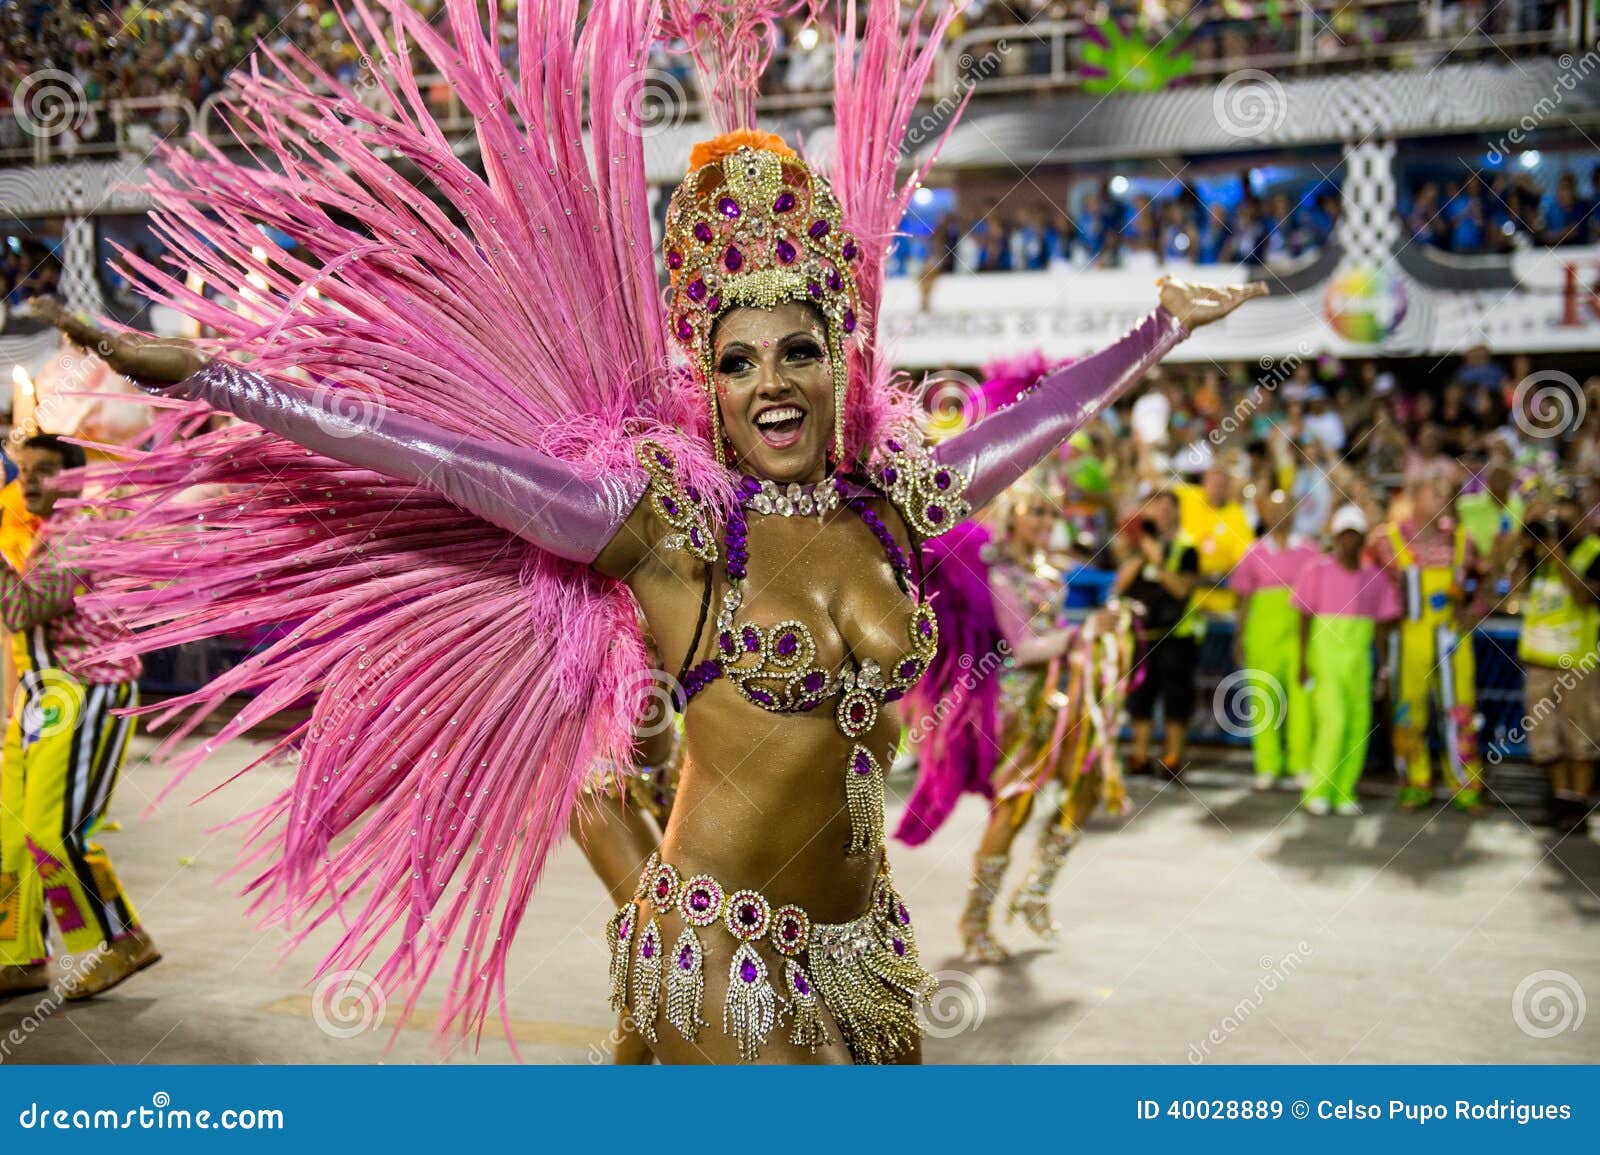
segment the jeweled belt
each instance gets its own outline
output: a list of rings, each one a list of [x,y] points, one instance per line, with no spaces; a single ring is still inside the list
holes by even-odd
[[[845,924],[815,924],[798,904],[773,905],[761,892],[746,888],[731,893],[709,874],[687,877],[653,853],[641,874],[634,900],[619,909],[608,925],[612,1009],[625,1009],[631,957],[635,1019],[646,1040],[656,1042],[655,1020],[660,1009],[663,982],[666,989],[666,1018],[688,1042],[695,1042],[703,1025],[704,953],[696,931],[719,922],[741,943],[731,959],[722,1029],[737,1040],[741,1057],[751,1061],[786,1008],[791,1017],[790,1041],[813,1049],[826,1038],[814,983],[798,956],[806,953],[812,968],[855,965],[875,952],[885,951],[904,960],[914,948],[909,910],[896,893],[886,863],[881,867],[867,912]],[[782,998],[773,990],[766,962],[754,946],[764,938],[785,960]],[[665,951],[658,917],[675,911],[687,924],[669,951]],[[655,907],[634,945],[639,902]]]

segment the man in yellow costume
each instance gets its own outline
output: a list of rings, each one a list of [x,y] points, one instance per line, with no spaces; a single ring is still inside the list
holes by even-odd
[[[1446,482],[1428,477],[1410,486],[1411,517],[1379,526],[1368,544],[1374,560],[1396,584],[1402,607],[1394,700],[1394,754],[1401,785],[1397,801],[1402,810],[1414,810],[1432,799],[1432,770],[1427,741],[1430,713],[1440,725],[1453,805],[1469,814],[1482,812],[1481,774],[1475,692],[1475,667],[1471,632],[1482,567],[1476,547],[1466,529],[1447,516],[1451,492]]]
[[[61,486],[59,474],[84,466],[83,449],[48,434],[29,438],[17,454],[26,509],[42,522],[35,544],[21,569],[0,565],[0,617],[23,641],[17,648],[21,684],[11,708],[0,766],[0,997],[44,989],[50,983],[44,929],[47,914],[67,951],[82,961],[66,983],[67,998],[84,998],[100,993],[161,958],[139,921],[103,849],[90,839],[111,797],[132,730],[132,719],[114,712],[137,704],[138,658],[106,659],[90,655],[119,635],[116,626],[78,605],[87,578],[61,556],[58,546],[71,513],[56,511],[59,498],[73,495]]]

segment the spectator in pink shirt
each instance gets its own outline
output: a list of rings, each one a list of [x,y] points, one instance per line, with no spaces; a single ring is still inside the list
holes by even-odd
[[[1374,681],[1374,644],[1380,654],[1386,651],[1388,632],[1401,613],[1397,589],[1382,569],[1362,563],[1362,550],[1369,527],[1366,516],[1353,504],[1339,509],[1332,520],[1334,552],[1310,568],[1296,583],[1291,603],[1301,614],[1301,639],[1305,660],[1302,680],[1311,695],[1315,737],[1311,761],[1312,777],[1303,797],[1304,808],[1318,816],[1334,811],[1344,817],[1361,814],[1354,792],[1364,765],[1370,732],[1373,698],[1387,696],[1388,665],[1380,665]]]
[[[1230,576],[1229,586],[1240,598],[1234,661],[1245,675],[1249,691],[1245,699],[1253,714],[1247,721],[1252,742],[1258,790],[1271,790],[1280,780],[1309,775],[1311,744],[1311,704],[1301,685],[1301,615],[1291,602],[1291,590],[1310,567],[1321,563],[1321,554],[1305,539],[1289,532],[1296,503],[1280,489],[1259,496],[1256,507],[1263,535],[1250,545]]]

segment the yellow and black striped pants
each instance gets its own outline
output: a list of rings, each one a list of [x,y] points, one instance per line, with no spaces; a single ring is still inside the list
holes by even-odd
[[[130,740],[134,720],[111,711],[137,705],[138,691],[134,683],[81,683],[57,667],[23,672],[6,731],[0,770],[0,964],[28,965],[45,959],[46,917],[53,921],[67,952],[80,954],[130,932],[138,920],[103,849],[90,839],[107,806]]]

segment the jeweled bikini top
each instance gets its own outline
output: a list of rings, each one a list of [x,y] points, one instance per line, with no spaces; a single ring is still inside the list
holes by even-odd
[[[836,725],[847,738],[862,738],[876,725],[881,705],[898,700],[921,678],[937,651],[938,627],[934,610],[913,587],[907,556],[867,500],[882,494],[895,506],[917,539],[939,535],[958,523],[970,511],[961,495],[967,478],[890,439],[874,478],[838,475],[822,485],[781,487],[746,476],[738,484],[740,503],[728,518],[726,571],[729,581],[716,617],[716,654],[685,671],[679,708],[716,680],[727,678],[745,700],[772,712],[809,712],[837,694]],[[836,673],[816,664],[817,645],[805,623],[790,619],[765,627],[737,620],[748,558],[746,509],[786,516],[822,516],[842,505],[855,512],[881,542],[899,584],[917,598],[908,627],[908,648],[886,672],[872,659],[845,662]],[[641,441],[637,456],[650,475],[652,508],[676,531],[665,542],[714,565],[719,555],[699,495],[678,482],[674,460],[656,441]],[[882,769],[877,757],[861,744],[851,750],[845,773],[853,833],[851,851],[873,849],[882,842]]]

